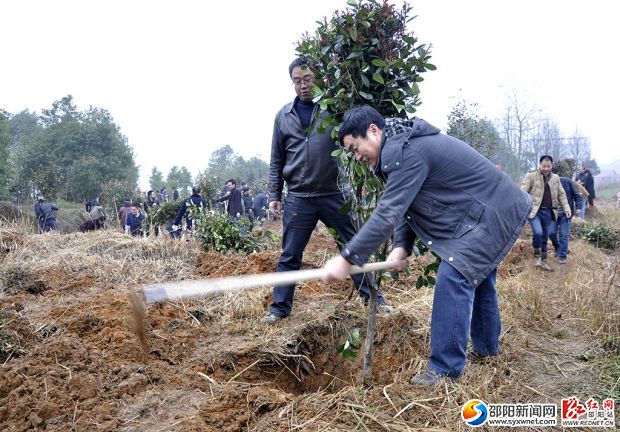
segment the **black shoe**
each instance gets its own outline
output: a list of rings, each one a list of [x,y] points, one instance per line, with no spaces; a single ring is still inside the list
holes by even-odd
[[[283,317],[272,313],[269,314],[264,316],[261,320],[262,323],[265,323],[270,324],[275,323],[281,320],[286,317]]]
[[[559,257],[558,259],[558,263],[561,264],[566,264],[567,262],[567,258],[565,257]]]

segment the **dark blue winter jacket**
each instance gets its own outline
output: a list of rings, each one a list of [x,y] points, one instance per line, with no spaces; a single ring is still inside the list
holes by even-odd
[[[411,253],[416,237],[465,277],[472,286],[477,286],[495,269],[512,247],[527,220],[532,207],[532,199],[507,175],[469,145],[455,138],[439,133],[439,129],[418,118],[409,121],[404,132],[389,136],[384,133],[377,173],[387,180],[386,188],[374,212],[358,233],[341,251],[342,256],[353,264],[362,265],[376,249],[394,233],[393,247],[403,247]]]
[[[188,230],[192,228],[192,222],[198,212],[204,212],[208,209],[208,205],[206,201],[198,194],[192,194],[188,199],[184,200],[178,212],[173,224],[178,226],[181,222],[182,218],[185,216]]]

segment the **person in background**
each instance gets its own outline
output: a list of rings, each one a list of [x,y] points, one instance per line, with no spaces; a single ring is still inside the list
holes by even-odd
[[[179,192],[176,186],[175,188],[174,186],[173,191],[173,201],[175,201],[179,200],[180,194],[179,196]]]
[[[277,267],[277,272],[300,270],[304,251],[319,220],[336,232],[338,240],[336,244],[338,250],[356,234],[350,215],[340,213],[346,201],[338,184],[339,169],[337,160],[331,154],[337,147],[331,135],[331,126],[321,133],[316,126],[326,114],[313,100],[314,75],[305,58],[298,57],[289,65],[289,74],[296,95],[295,99],[282,107],[276,115],[273,129],[269,176],[269,210],[274,216],[274,220],[282,214],[283,191],[285,181],[288,189],[283,216],[282,251]],[[273,301],[268,315],[261,318],[263,323],[274,323],[290,315],[293,307],[295,284],[273,287]],[[360,296],[367,305],[374,276],[359,274],[352,278]],[[377,294],[378,312],[392,313],[395,309],[387,304],[380,289]]]
[[[242,193],[243,209],[244,211],[243,216],[249,219],[250,225],[250,232],[252,229],[254,224],[255,216],[254,218],[253,201],[253,197],[251,196],[249,186],[245,185],[242,189]]]
[[[559,264],[565,264],[567,261],[568,248],[570,231],[570,226],[572,217],[567,217],[563,210],[564,209],[558,208],[558,217],[556,226],[556,230],[550,233],[550,237],[555,249]],[[579,209],[582,204],[581,195],[575,183],[569,178],[564,176],[560,176],[560,181],[566,195],[572,215],[575,215],[575,209]],[[553,166],[552,172],[559,175],[557,168]]]
[[[406,119],[394,118],[386,119],[372,107],[366,105],[348,110],[339,129],[339,139],[346,150],[352,152],[356,159],[368,165],[386,182],[384,192],[370,218],[359,231],[342,249],[341,254],[325,263],[323,278],[326,282],[345,279],[352,265],[363,265],[380,246],[393,235],[392,250],[386,260],[395,262],[394,272],[404,269],[418,239],[442,259],[437,272],[431,320],[430,355],[427,369],[409,380],[414,385],[433,385],[445,378],[455,378],[461,376],[466,364],[468,343],[471,336],[473,355],[487,357],[501,354],[500,344],[501,322],[496,289],[497,267],[516,242],[532,208],[531,197],[519,189],[512,179],[469,145],[455,138],[441,134],[439,129],[418,118]]]
[[[183,202],[171,227],[174,232],[176,232],[180,229],[180,225],[183,218],[185,218],[186,222],[187,230],[191,231],[195,228],[195,224],[199,217],[199,213],[203,213],[207,211],[208,207],[207,201],[202,198],[200,194],[201,190],[200,186],[197,185],[192,187],[192,195]]]
[[[153,219],[153,217],[159,207],[160,203],[156,200],[155,195],[153,190],[148,190],[146,199],[144,203],[144,207],[145,213],[148,218],[148,224],[146,228],[146,236],[148,237],[150,234],[150,225]],[[159,234],[159,227],[155,225],[154,230],[156,238]]]
[[[263,191],[259,191],[254,197],[252,206],[254,215],[256,221],[261,221],[265,219],[266,215],[266,208],[268,207],[268,203],[266,195]]]
[[[37,201],[35,205],[35,214],[38,222],[39,228],[40,233],[57,230],[56,216],[55,212],[59,210],[58,206],[55,204],[46,202],[43,195],[39,195]]]
[[[87,213],[90,213],[93,207],[98,206],[99,204],[99,199],[97,196],[97,198],[90,200],[85,204],[85,209]]]
[[[243,209],[242,196],[241,192],[237,188],[237,184],[235,179],[231,179],[226,182],[227,193],[217,201],[222,202],[226,201],[227,205],[226,210],[230,217],[238,220],[243,214]]]
[[[584,187],[587,190],[588,194],[587,200],[590,207],[594,207],[595,192],[594,179],[591,171],[584,166],[581,166],[577,179]]]
[[[587,191],[581,183],[576,179],[575,178],[574,185],[576,186],[580,193],[581,199],[580,206],[577,210],[579,211],[578,217],[584,221],[586,216],[585,213],[588,201],[587,199],[589,195]]]
[[[93,231],[105,228],[105,224],[106,216],[100,216],[99,218],[93,219],[92,218],[85,221],[79,225],[79,231],[83,233],[89,231]]]
[[[118,214],[119,221],[121,230],[127,233],[129,232],[127,222],[127,218],[131,211],[132,205],[132,201],[129,197],[124,199],[123,206],[119,209]]]
[[[126,226],[128,226],[128,232],[133,236],[142,237],[143,232],[142,229],[142,224],[145,218],[145,216],[142,212],[139,204],[136,204],[131,207],[131,212],[127,216]]]
[[[529,217],[529,222],[532,229],[532,243],[535,266],[548,271],[553,271],[547,261],[547,246],[549,235],[555,231],[558,218],[558,209],[560,205],[568,219],[572,216],[570,207],[558,175],[552,173],[553,158],[548,155],[542,155],[539,160],[539,168],[525,175],[521,186],[522,190],[531,195],[534,204]]]
[[[98,204],[95,204],[97,205],[92,206],[90,210],[89,215],[91,220],[98,220],[102,218],[102,216],[104,221],[107,219],[107,215],[102,206]]]

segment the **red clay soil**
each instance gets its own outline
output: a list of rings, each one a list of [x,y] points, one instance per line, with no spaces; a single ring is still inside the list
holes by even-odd
[[[261,340],[264,329],[259,323],[260,315],[230,321],[224,328],[218,319],[213,322],[201,303],[155,305],[148,308],[149,348],[145,354],[134,332],[128,290],[135,287],[99,285],[89,273],[75,273],[69,269],[52,267],[33,274],[24,269],[22,274],[5,275],[10,287],[0,299],[0,363],[2,370],[0,377],[0,431],[53,430],[240,430],[247,426],[248,419],[285,404],[292,396],[327,385],[334,378],[324,375],[308,379],[312,365],[301,361],[282,363],[281,353],[266,351]],[[216,277],[275,271],[280,250],[274,249],[245,257],[205,252],[199,257],[195,277]],[[338,358],[334,353],[339,341],[330,336],[331,325],[323,323],[306,328],[297,340],[292,340],[285,348],[294,359],[312,354],[315,363],[329,363],[328,357]],[[323,295],[326,289],[318,282],[305,283],[299,294],[301,298]],[[328,299],[340,291],[344,301],[351,290],[348,283],[332,285]],[[313,243],[335,245],[330,238],[316,234],[309,249],[310,253],[323,248]],[[252,367],[225,387],[210,382],[226,383],[248,366]],[[266,311],[270,300],[267,289],[260,306]],[[5,233],[6,243],[17,242],[19,238]],[[219,403],[204,405],[207,400],[212,401],[215,396]],[[327,368],[335,373],[336,363]],[[247,413],[250,405],[257,412]]]

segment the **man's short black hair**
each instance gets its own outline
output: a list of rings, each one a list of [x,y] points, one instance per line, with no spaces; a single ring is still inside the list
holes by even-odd
[[[195,194],[199,194],[201,191],[201,187],[197,185],[192,187],[192,193]]]
[[[154,192],[153,190],[149,190],[147,193],[147,196],[151,196]]]
[[[553,158],[549,155],[542,155],[539,160],[539,164],[546,160],[547,160],[552,163],[553,163]]]
[[[369,105],[362,105],[364,106],[355,107],[347,111],[344,115],[342,124],[340,125],[338,138],[339,138],[340,143],[344,145],[344,137],[351,135],[354,139],[359,137],[366,138],[367,131],[371,124],[375,124],[382,131],[385,125],[385,120],[379,112]]]
[[[292,72],[295,67],[308,66],[308,62],[306,58],[304,57],[297,57],[289,66],[289,75],[292,79]]]
[[[225,183],[231,183],[236,186],[237,184],[236,180],[234,179],[230,179]]]

